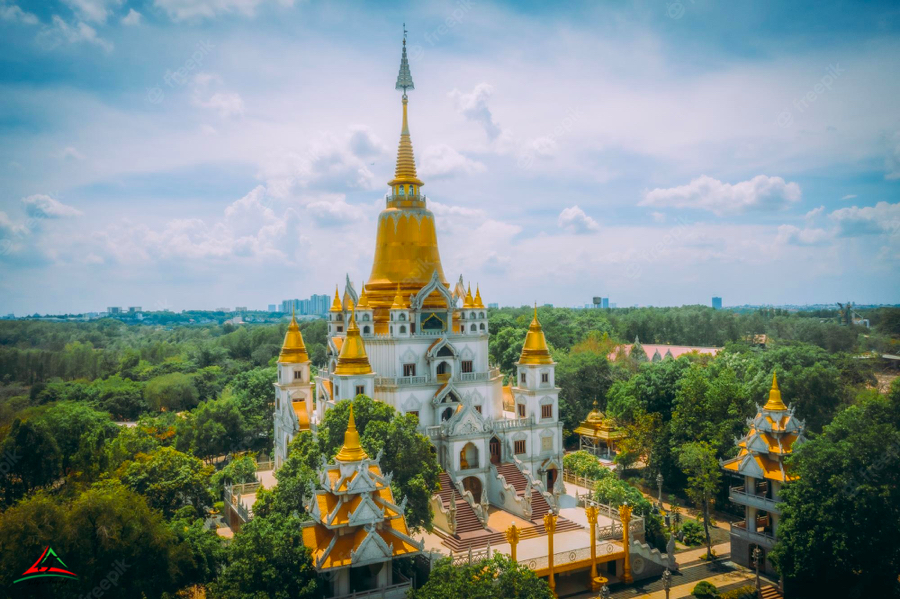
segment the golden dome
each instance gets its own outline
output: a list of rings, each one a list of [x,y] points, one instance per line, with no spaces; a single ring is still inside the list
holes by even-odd
[[[480,290],[477,284],[476,286],[476,294],[474,300],[473,307],[483,309],[484,305],[482,299],[480,295]]]
[[[537,318],[536,305],[535,306],[533,319],[528,330],[518,364],[534,365],[545,364],[553,364],[542,328]]]
[[[764,407],[764,409],[772,411],[783,411],[787,410],[787,406],[783,403],[780,390],[777,383],[777,375],[773,372],[773,377],[772,386],[770,390],[768,400]]]
[[[349,375],[370,374],[372,371],[359,330],[355,320],[355,312],[352,313],[346,336],[341,346],[340,352],[334,372],[337,375]]]
[[[335,293],[333,302],[330,311],[333,312],[342,312],[343,308],[339,294],[338,290],[338,286],[336,285]]]
[[[344,443],[335,459],[344,462],[350,462],[359,461],[368,458],[367,453],[361,448],[359,440],[359,434],[356,427],[353,412],[353,406],[351,401],[347,430],[346,428]]]
[[[362,309],[368,309],[369,307],[368,297],[367,297],[365,288],[365,284],[363,284],[361,289],[362,289],[356,306],[357,310]]]
[[[470,284],[469,283],[467,290],[463,303],[463,308],[474,308],[474,301],[471,292]]]
[[[286,332],[282,348],[278,360],[279,363],[303,363],[309,361],[309,357],[304,343],[303,338],[294,314],[292,309],[292,319]]]

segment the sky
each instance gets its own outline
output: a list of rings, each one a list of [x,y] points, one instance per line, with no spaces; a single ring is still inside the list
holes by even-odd
[[[900,303],[900,6],[895,2],[726,2],[699,0],[561,3],[470,0],[366,3],[272,0],[0,0],[0,313],[75,313],[124,306],[174,310],[242,306],[263,309],[270,303],[332,291],[349,276],[359,286],[371,270],[376,220],[393,173],[401,119],[400,92],[394,90],[405,22],[414,90],[409,93],[410,126],[420,177],[436,220],[444,273],[479,285],[485,303],[582,305],[601,295],[620,306],[707,304],[715,294],[726,304]]]

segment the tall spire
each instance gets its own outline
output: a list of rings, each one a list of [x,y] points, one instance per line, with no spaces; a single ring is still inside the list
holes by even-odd
[[[333,312],[343,312],[343,306],[339,294],[338,290],[338,286],[336,285],[335,293],[334,297],[330,311]]]
[[[350,462],[359,461],[368,458],[367,453],[361,448],[359,434],[356,427],[353,412],[353,405],[351,401],[347,430],[346,428],[345,435],[344,444],[337,455],[335,459],[339,461]]]
[[[538,320],[535,303],[533,319],[529,327],[518,363],[531,365],[542,364],[553,364],[542,328]]]
[[[404,35],[400,68],[395,88],[403,91],[402,100],[403,112],[401,133],[394,179],[387,184],[393,187],[402,184],[410,184],[422,187],[422,181],[418,179],[408,123],[408,114],[407,107],[408,103],[407,90],[413,90],[414,86],[408,62],[406,46],[406,31],[404,23]],[[411,190],[403,189],[405,195],[410,195]]]
[[[777,374],[773,372],[772,386],[770,390],[768,400],[763,409],[774,411],[782,411],[787,410],[787,406],[783,402],[777,380]]]
[[[294,311],[292,307],[292,318],[285,336],[282,349],[278,359],[278,363],[301,363],[309,361],[309,357],[304,343],[302,335],[295,317]]]
[[[477,283],[476,286],[476,294],[474,298],[474,302],[473,304],[475,308],[484,308],[483,301],[480,294],[480,289]]]

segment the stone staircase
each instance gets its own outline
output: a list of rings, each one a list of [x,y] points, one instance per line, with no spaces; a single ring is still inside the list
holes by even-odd
[[[477,531],[483,531],[485,530],[475,512],[469,504],[454,487],[449,475],[445,472],[441,472],[439,476],[439,480],[441,488],[439,492],[441,500],[445,507],[449,509],[450,504],[455,496],[456,516],[456,536]]]
[[[497,466],[497,470],[500,475],[503,475],[507,482],[514,487],[518,496],[521,497],[525,495],[528,482],[525,476],[514,463],[504,463]],[[550,506],[541,494],[536,491],[532,495],[531,503],[532,509],[532,522],[543,524],[543,516],[551,511]]]
[[[777,587],[770,585],[760,588],[760,595],[761,599],[784,599],[784,595],[781,593]]]

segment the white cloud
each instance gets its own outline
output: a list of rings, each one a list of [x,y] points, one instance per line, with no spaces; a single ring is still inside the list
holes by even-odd
[[[666,221],[666,216],[663,212],[651,212],[651,216],[654,222],[658,223],[662,223]]]
[[[792,225],[782,225],[778,227],[777,243],[806,246],[823,245],[828,243],[832,238],[832,234],[820,228],[807,228],[801,229]]]
[[[421,157],[421,166],[419,170],[422,177],[432,177],[437,178],[485,172],[486,168],[483,163],[470,159],[446,144],[438,144],[426,148]]]
[[[885,202],[879,202],[873,207],[851,207],[838,209],[830,214],[829,218],[837,224],[839,232],[842,236],[854,236],[886,233],[896,235],[900,230],[900,203],[892,204]]]
[[[141,24],[142,17],[141,13],[132,8],[131,8],[127,14],[121,19],[121,24],[128,26],[133,26]]]
[[[587,234],[596,232],[600,230],[599,224],[576,205],[563,209],[560,213],[558,219],[558,226],[563,229],[575,234]]]
[[[856,194],[849,194],[842,197],[841,200],[849,200],[854,199],[858,197]]]
[[[820,206],[807,212],[804,217],[807,220],[813,220],[817,218],[823,214],[825,210],[825,206]]]
[[[501,133],[501,128],[494,118],[488,105],[488,100],[493,91],[492,86],[486,83],[481,83],[475,86],[471,93],[463,93],[456,89],[452,90],[449,95],[453,99],[457,112],[462,115],[468,120],[480,124],[490,140],[495,140]]]
[[[334,227],[348,225],[365,219],[365,214],[361,207],[348,204],[343,195],[338,195],[333,197],[312,202],[307,205],[307,209],[310,216],[319,224],[326,227]]]
[[[59,157],[65,160],[85,160],[86,156],[72,146],[65,147],[60,153]]]
[[[368,126],[361,125],[351,126],[348,142],[348,147],[353,154],[359,158],[364,159],[370,159],[380,157],[386,155],[388,150],[384,143],[376,136]]]
[[[885,166],[886,170],[885,179],[892,180],[900,179],[900,131],[896,131],[893,135],[889,142],[888,154],[885,160]]]
[[[801,190],[797,183],[787,183],[780,177],[771,177],[764,175],[758,175],[752,179],[734,184],[725,183],[704,175],[692,180],[689,184],[665,189],[658,188],[647,192],[638,205],[651,206],[704,209],[719,215],[739,213],[749,210],[777,210],[799,201],[801,197]]]
[[[17,4],[7,4],[4,2],[0,2],[0,19],[13,22],[20,22],[24,24],[34,25],[39,23],[39,20],[35,14],[23,11]]]
[[[22,199],[26,209],[26,213],[33,218],[46,218],[50,219],[81,215],[82,212],[71,206],[66,205],[46,195],[40,194],[36,194]]]
[[[120,5],[122,0],[63,0],[64,3],[69,6],[78,17],[84,20],[104,24],[111,11],[111,9]]]
[[[165,11],[173,21],[192,20],[206,18],[213,18],[221,14],[235,13],[245,16],[254,16],[256,8],[263,0],[154,0],[154,6]]]
[[[70,25],[57,15],[52,15],[51,24],[43,29],[38,35],[38,39],[49,49],[55,48],[64,43],[76,44],[83,42],[97,46],[108,52],[114,48],[112,43],[97,36],[96,30],[82,21],[74,25]]]

